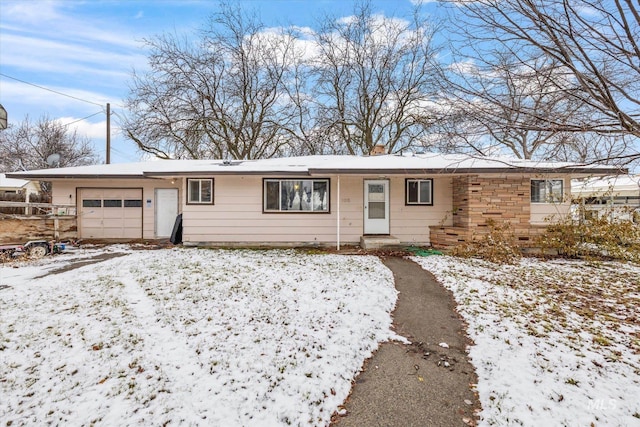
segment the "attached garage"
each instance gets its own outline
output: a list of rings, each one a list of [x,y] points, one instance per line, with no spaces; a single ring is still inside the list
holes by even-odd
[[[78,188],[78,233],[80,238],[109,239],[117,238],[128,239],[135,239],[142,238],[143,210],[143,188]]]

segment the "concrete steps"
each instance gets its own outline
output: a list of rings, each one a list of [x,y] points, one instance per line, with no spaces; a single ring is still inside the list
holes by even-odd
[[[369,236],[361,236],[360,241],[360,247],[365,250],[387,248],[396,247],[400,245],[400,240],[394,236],[386,235],[371,235]]]

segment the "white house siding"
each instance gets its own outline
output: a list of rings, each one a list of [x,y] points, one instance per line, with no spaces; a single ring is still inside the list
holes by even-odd
[[[390,184],[391,222],[391,234],[396,237],[402,242],[409,243],[429,243],[430,239],[429,226],[443,225],[452,226],[452,183],[450,177],[432,177],[418,176],[406,177],[392,177]],[[433,206],[411,205],[405,205],[405,178],[433,178],[432,196]]]
[[[330,178],[330,213],[263,213],[263,176],[237,176],[225,175],[221,176],[198,176],[198,178],[214,178],[214,205],[186,205],[186,193],[182,192],[183,218],[183,239],[186,244],[212,243],[217,244],[284,244],[322,245],[333,244],[337,241],[337,198],[338,176],[318,176],[313,178]],[[390,233],[406,243],[429,243],[429,225],[451,222],[450,216],[452,205],[450,177],[434,178],[434,206],[404,206],[405,176],[390,178],[391,223]],[[363,233],[363,181],[368,177],[340,176],[340,242],[347,244],[358,243]],[[283,175],[276,178],[303,178]]]
[[[92,180],[57,180],[53,181],[52,195],[52,203],[58,205],[74,205],[78,207],[76,198],[78,193],[76,190],[80,188],[103,188],[107,189],[128,188],[142,188],[142,239],[155,239],[155,229],[154,225],[155,211],[155,188],[180,188],[180,180],[175,180],[175,184],[171,184],[171,179],[164,180],[156,179],[106,179],[105,178]],[[78,217],[78,229],[81,230],[82,218]]]
[[[186,193],[182,195],[183,213],[183,241],[192,243],[243,244],[275,243],[288,244],[318,244],[335,241],[335,182],[331,181],[330,200],[331,213],[263,213],[263,176],[225,176],[214,176],[214,205],[195,205],[186,203]],[[204,175],[197,178],[210,178]],[[278,176],[279,179],[287,176]]]

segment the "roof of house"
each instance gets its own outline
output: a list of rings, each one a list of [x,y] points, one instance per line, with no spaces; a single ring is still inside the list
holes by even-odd
[[[4,173],[0,173],[0,188],[22,188],[29,184],[29,181],[21,179],[12,178],[8,178]]]
[[[618,176],[611,176],[594,178],[590,178],[583,180],[577,180],[572,183],[572,194],[575,196],[595,196],[600,195],[623,196],[627,195],[640,196],[640,175],[620,175]]]
[[[207,174],[253,174],[268,175],[285,174],[308,175],[331,174],[372,174],[395,175],[422,174],[512,173],[555,173],[578,174],[586,176],[599,175],[608,175],[625,172],[612,166],[582,165],[574,163],[546,162],[495,157],[476,157],[464,155],[433,154],[359,156],[345,155],[326,155],[277,158],[254,160],[159,160],[146,162],[72,167],[10,173],[11,177],[37,179],[94,178],[108,177],[115,178],[132,178],[174,176],[193,176]]]

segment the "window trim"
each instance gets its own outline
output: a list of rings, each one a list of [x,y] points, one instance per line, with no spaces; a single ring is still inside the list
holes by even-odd
[[[186,196],[186,205],[214,205],[215,183],[214,178],[186,178],[186,191],[185,189]],[[201,201],[202,197],[202,188],[201,181],[210,181],[211,185],[211,201]],[[195,181],[200,182],[199,187],[199,195],[200,201],[194,201],[190,200],[191,193],[190,190],[190,182]]]
[[[564,202],[565,196],[565,182],[564,178],[532,178],[530,181],[530,204],[560,204]],[[547,182],[558,181],[560,182],[560,193],[561,197],[560,200],[554,200],[550,193],[546,195],[545,200],[535,200],[534,202],[533,183],[534,181],[541,182],[545,182],[545,188]],[[541,197],[536,197],[539,199]]]
[[[262,214],[331,214],[331,182],[330,178],[311,178],[307,176],[305,177],[293,177],[275,178],[271,177],[262,179]],[[275,181],[279,182],[284,181],[319,181],[327,183],[327,210],[310,211],[300,210],[270,210],[266,209],[266,204],[267,200],[266,193],[266,186],[267,182],[273,182]]]
[[[434,189],[433,178],[405,178],[405,206],[434,206]],[[415,203],[409,202],[409,182],[416,182],[417,180],[418,184],[418,200],[420,196],[420,182],[429,182],[430,188],[430,200],[427,204],[419,201]]]

